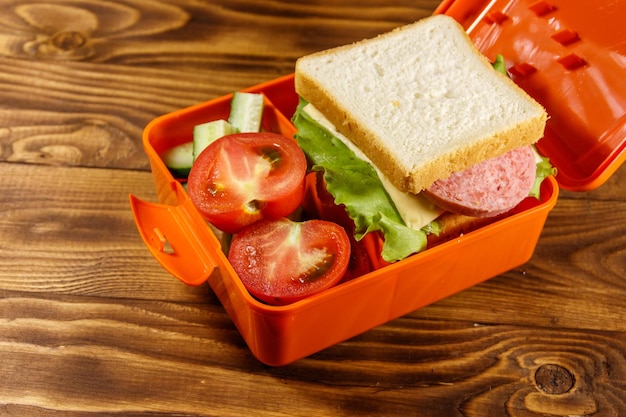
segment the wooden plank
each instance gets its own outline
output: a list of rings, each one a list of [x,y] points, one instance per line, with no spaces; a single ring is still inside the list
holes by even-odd
[[[0,288],[6,290],[41,293],[69,294],[178,301],[185,302],[204,300],[208,289],[187,287],[173,278],[161,268],[148,252],[134,224],[128,198],[130,192],[149,201],[156,201],[151,175],[143,172],[0,163],[0,232]]]
[[[0,398],[11,400],[7,409],[15,415],[45,415],[91,413],[100,415],[152,413],[159,414],[222,416],[258,415],[271,416],[350,415],[421,416],[461,415],[480,416],[524,415],[521,410],[557,415],[587,415],[626,406],[626,361],[622,353],[626,350],[626,332],[591,332],[506,325],[479,326],[466,322],[402,318],[283,368],[267,368],[251,357],[234,328],[220,311],[211,306],[142,301],[107,300],[89,297],[18,296],[0,299],[0,356],[3,379],[11,384],[0,384]]]

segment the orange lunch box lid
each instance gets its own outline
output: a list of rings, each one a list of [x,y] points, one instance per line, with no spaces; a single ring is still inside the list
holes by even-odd
[[[515,82],[545,107],[549,116],[544,138],[537,143],[538,152],[549,157],[551,162],[558,170],[557,180],[562,188],[575,191],[585,191],[600,187],[626,159],[626,9],[626,0],[597,0],[593,2],[581,0],[449,0],[440,4],[435,13],[450,15],[462,24],[476,45],[488,59],[494,60],[498,54],[503,55],[508,70]]]

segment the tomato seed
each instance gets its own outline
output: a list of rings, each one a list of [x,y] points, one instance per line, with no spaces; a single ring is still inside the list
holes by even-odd
[[[254,199],[247,202],[244,207],[246,211],[250,213],[254,213],[259,211],[265,206],[265,202],[258,200]]]
[[[271,164],[273,170],[274,169],[278,168],[281,164],[283,160],[281,150],[274,147],[264,147],[259,149],[260,155]]]
[[[335,256],[330,253],[326,253],[323,259],[321,259],[317,264],[313,265],[296,279],[303,284],[314,282],[318,279],[322,277],[333,265],[335,261]]]

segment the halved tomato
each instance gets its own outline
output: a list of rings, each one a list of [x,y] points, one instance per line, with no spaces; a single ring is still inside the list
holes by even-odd
[[[224,136],[207,147],[193,163],[188,179],[188,191],[191,199],[204,218],[221,230],[227,233],[236,233],[243,227],[264,218],[278,218],[290,215],[301,203],[304,193],[304,180],[307,166],[306,157],[295,141],[278,134],[264,132],[262,133],[241,133]]]
[[[285,218],[276,220],[262,220],[247,227],[233,237],[228,255],[229,261],[249,292],[258,299],[272,305],[286,305],[320,292],[337,284],[346,272],[350,258],[350,242],[346,231],[340,226],[334,223],[320,220],[310,220],[303,222],[295,222]]]

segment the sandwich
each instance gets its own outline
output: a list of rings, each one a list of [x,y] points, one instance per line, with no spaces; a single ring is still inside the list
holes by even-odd
[[[492,64],[474,45],[461,26],[452,17],[435,15],[369,39],[305,56],[296,61],[294,83],[301,102],[292,120],[298,131],[296,139],[308,158],[312,169],[320,172],[327,190],[354,222],[354,235],[358,239],[370,232],[379,231],[384,236],[382,258],[390,263],[425,249],[430,234],[449,234],[444,228],[453,226],[457,230],[467,230],[467,222],[477,225],[507,213],[528,195],[535,194],[542,179],[553,172],[549,162],[535,154],[533,146],[543,135],[547,118],[546,110],[505,75],[495,70]]]

